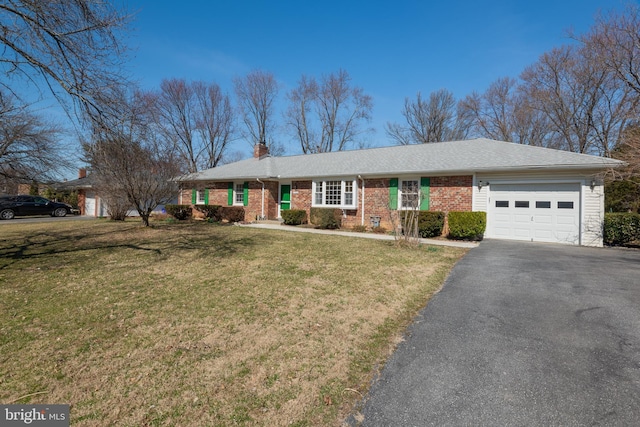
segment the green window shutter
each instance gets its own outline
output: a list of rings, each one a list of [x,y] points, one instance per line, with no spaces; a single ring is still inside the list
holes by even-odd
[[[229,182],[228,185],[228,204],[229,206],[233,205],[233,190],[234,184],[233,182]]]
[[[209,189],[205,189],[204,192],[204,201],[205,205],[208,205],[209,203]]]
[[[192,204],[195,205],[197,201],[197,191],[196,189],[192,189]]]
[[[430,178],[426,177],[422,177],[420,181],[421,188],[420,201],[420,210],[429,210],[430,188]]]
[[[244,206],[246,206],[248,205],[249,187],[249,183],[245,181],[243,185],[243,202]]]
[[[398,207],[398,178],[391,178],[389,181],[389,206],[391,210],[396,210]]]

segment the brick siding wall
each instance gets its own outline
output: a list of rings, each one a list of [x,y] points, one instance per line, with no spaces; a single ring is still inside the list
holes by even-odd
[[[248,181],[249,191],[247,206],[244,206],[245,212],[245,221],[249,222],[254,221],[262,214],[262,184],[255,180],[253,181]],[[228,182],[209,182],[207,183],[199,183],[195,188],[201,190],[208,189],[208,204],[213,205],[228,206]],[[273,181],[265,181],[264,202],[264,212],[268,219],[275,219],[277,216],[278,183]],[[181,191],[182,204],[190,205],[192,201],[192,188],[186,188]],[[203,217],[198,211],[193,210],[194,217]]]
[[[448,176],[444,177],[430,177],[430,205],[429,210],[446,212],[453,211],[472,211],[472,176]],[[364,225],[370,227],[373,217],[380,217],[380,226],[388,230],[392,230],[397,218],[397,211],[389,211],[389,178],[365,179],[365,208]],[[291,182],[291,209],[302,209],[306,211],[309,218],[312,201],[312,180]],[[262,184],[254,180],[249,182],[249,199],[248,204],[245,208],[245,221],[253,221],[261,215],[262,205]],[[264,204],[265,214],[268,219],[276,219],[278,210],[279,185],[278,181],[265,181]],[[198,186],[202,189],[209,188],[209,204],[228,205],[228,182],[211,182]],[[362,182],[358,179],[358,208],[353,210],[345,210],[342,220],[344,228],[350,228],[361,224],[362,220],[361,208],[362,204]],[[191,204],[191,189],[183,189],[182,194],[182,204]]]
[[[86,192],[84,189],[80,189],[79,191],[78,189],[78,207],[80,211],[80,215],[86,215]]]
[[[472,211],[472,190],[473,176],[448,176],[446,177],[433,177],[430,181],[430,210],[447,212],[454,211]]]

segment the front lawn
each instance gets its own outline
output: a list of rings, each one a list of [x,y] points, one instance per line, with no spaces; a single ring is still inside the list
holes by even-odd
[[[117,223],[100,220],[36,224],[4,223],[0,225],[0,403],[71,403],[71,424],[84,426],[203,425],[315,426],[338,425],[366,391],[372,377],[393,348],[407,324],[443,282],[454,263],[465,253],[462,249],[442,247],[396,248],[393,242],[195,223],[179,224],[156,223],[153,228],[143,228],[136,222]]]

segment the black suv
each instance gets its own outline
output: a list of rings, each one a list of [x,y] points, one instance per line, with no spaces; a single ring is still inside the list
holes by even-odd
[[[39,196],[20,195],[16,196],[4,196],[0,197],[0,219],[5,220],[12,219],[16,216],[43,215],[49,215],[59,217],[63,217],[72,212],[72,207],[64,203],[54,202]]]

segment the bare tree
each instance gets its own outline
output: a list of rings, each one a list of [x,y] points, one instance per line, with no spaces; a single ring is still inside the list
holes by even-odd
[[[480,94],[474,92],[461,101],[459,107],[470,117],[474,134],[483,137],[529,145],[546,146],[550,128],[545,115],[530,106],[522,92],[516,79],[504,77],[499,79],[492,83],[484,93]]]
[[[587,49],[602,62],[603,66],[615,74],[617,78],[636,93],[640,95],[640,9],[637,5],[629,4],[623,13],[612,12],[607,15],[598,15],[595,24],[587,34],[573,37],[582,42]]]
[[[196,105],[198,113],[196,121],[196,126],[203,146],[204,160],[202,166],[206,168],[212,168],[218,166],[222,161],[227,149],[228,145],[232,140],[235,132],[235,119],[229,96],[223,93],[217,84],[207,84],[200,82],[195,82],[193,85],[194,94],[196,99]]]
[[[157,116],[156,120],[160,134],[168,144],[173,144],[179,153],[188,173],[199,171],[198,164],[200,149],[194,140],[194,135],[196,131],[195,104],[193,87],[183,79],[166,79],[161,82],[160,91],[156,98]]]
[[[126,199],[128,203],[136,209],[145,225],[149,227],[149,215],[158,205],[165,204],[172,200],[177,193],[177,185],[172,179],[180,173],[174,147],[160,142],[153,131],[149,115],[154,99],[146,94],[137,92],[132,96],[122,95],[117,109],[120,113],[118,119],[112,118],[107,126],[95,128],[90,140],[82,143],[88,161],[101,187],[108,189],[108,194],[121,200]]]
[[[415,102],[406,97],[402,114],[405,118],[407,124],[387,123],[386,128],[387,135],[398,143],[404,145],[447,141],[467,138],[470,124],[465,116],[464,111],[457,108],[457,104],[452,93],[445,89],[430,93],[428,101],[422,99],[420,91],[418,93]]]
[[[323,76],[319,83],[313,78],[302,77],[297,87],[288,94],[289,106],[285,114],[287,125],[300,144],[304,153],[314,153],[336,151],[341,151],[358,142],[358,136],[369,131],[361,125],[370,120],[373,106],[372,98],[364,93],[362,88],[350,86],[351,78],[346,70],[339,70],[338,72]]]
[[[12,94],[0,89],[0,176],[6,182],[19,182],[46,181],[52,179],[52,173],[62,166],[66,166],[62,145],[60,143],[61,131],[58,126],[48,122],[38,115],[29,110],[28,106],[22,105]]]
[[[515,109],[513,93],[517,84],[515,79],[509,78],[501,78],[491,84],[485,93],[481,94],[474,92],[461,101],[461,108],[467,110],[473,119],[474,127],[477,133],[485,137],[497,140],[508,141],[513,142],[514,132],[514,109]]]
[[[619,139],[620,134],[625,127],[629,112],[635,109],[636,101],[630,96],[627,88],[616,85],[612,78],[612,74],[586,49],[572,46],[565,46],[544,54],[537,62],[525,70],[522,75],[524,100],[529,107],[543,113],[550,123],[553,133],[549,138],[549,145],[555,145],[559,148],[580,153],[592,153],[608,155]]]
[[[215,167],[220,164],[229,143],[232,139],[235,125],[233,111],[228,95],[222,93],[218,85],[214,83],[207,83],[198,81],[190,83],[183,79],[162,80],[160,92],[156,97],[155,121],[159,132],[166,143],[174,145],[187,172],[195,172],[202,169]]]
[[[109,2],[94,0],[6,0],[0,3],[0,40],[3,50],[0,60],[0,71],[8,78],[23,78],[30,83],[39,84],[40,91],[50,91],[69,112],[71,106],[80,107],[78,112],[87,113],[91,116],[101,115],[103,111],[105,88],[118,86],[124,80],[119,72],[124,48],[120,42],[120,32],[125,29],[128,17]],[[2,85],[11,90],[9,84],[3,80]]]
[[[234,85],[239,109],[245,128],[243,135],[252,145],[260,143],[271,145],[272,141],[270,135],[274,127],[274,103],[278,94],[278,85],[273,74],[259,70],[251,72],[243,78],[235,78]]]
[[[309,79],[303,75],[300,80],[297,87],[287,94],[289,105],[285,115],[286,125],[300,144],[304,153],[306,153],[313,147],[317,145],[318,136],[312,126],[314,105],[318,92],[318,85],[314,78]]]

